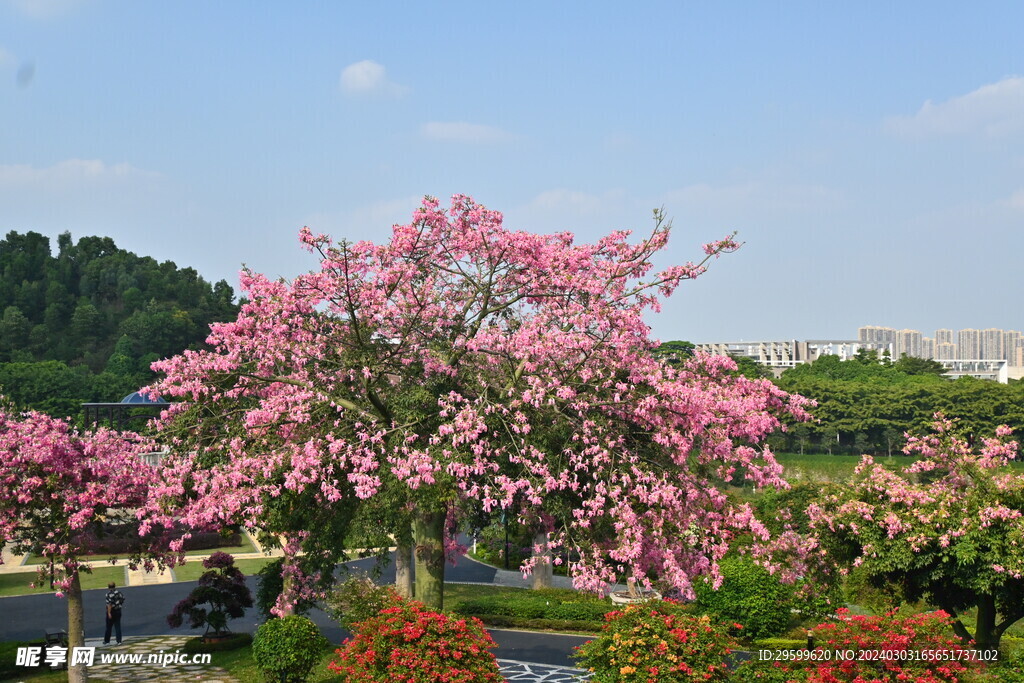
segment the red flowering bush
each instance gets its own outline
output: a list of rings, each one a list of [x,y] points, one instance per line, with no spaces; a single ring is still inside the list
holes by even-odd
[[[685,612],[681,605],[668,601],[656,601],[627,606],[626,610],[608,613],[602,632],[598,637],[577,648],[576,658],[582,666],[591,672],[593,683],[655,683],[661,681],[723,681],[729,679],[725,661],[730,652],[731,639],[724,629],[713,623],[707,616],[695,617]]]
[[[912,681],[916,683],[955,682],[961,680],[970,660],[964,656],[966,648],[958,641],[947,636],[951,620],[948,614],[941,611],[901,617],[894,613],[878,616],[853,616],[845,608],[837,610],[840,621],[816,626],[813,631],[818,647],[814,652],[832,655],[827,659],[810,662],[807,680],[811,683],[846,683]]]
[[[393,605],[385,608],[377,615],[354,625],[355,636],[347,641],[336,652],[340,659],[329,664],[330,670],[342,675],[348,683],[497,683],[502,681],[494,654],[487,650],[497,646],[478,619],[456,619],[444,614],[427,611],[421,603],[414,601],[396,601]]]

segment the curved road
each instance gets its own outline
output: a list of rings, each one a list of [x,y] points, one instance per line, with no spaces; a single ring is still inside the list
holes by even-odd
[[[125,636],[176,634],[184,635],[199,635],[203,631],[184,628],[170,629],[166,622],[166,614],[196,586],[196,582],[175,583],[132,587],[119,587],[126,599],[122,619],[122,628]],[[66,602],[50,594],[0,597],[0,641],[39,641],[47,630],[65,630],[67,626]],[[562,666],[574,666],[569,655],[575,647],[587,641],[586,637],[517,631],[491,630],[491,635],[498,644],[497,658]],[[102,637],[105,624],[104,589],[83,591],[86,638]],[[454,566],[446,565],[446,580],[456,582],[493,583],[497,569],[463,558]],[[339,643],[349,635],[328,615],[319,609],[309,615],[332,643]],[[254,607],[243,618],[230,622],[231,629],[239,632],[254,631],[260,622]],[[394,581],[393,562],[382,569],[378,581],[385,583]],[[365,571],[372,569],[372,560],[360,560],[348,563]],[[255,596],[256,577],[247,577],[247,583]]]

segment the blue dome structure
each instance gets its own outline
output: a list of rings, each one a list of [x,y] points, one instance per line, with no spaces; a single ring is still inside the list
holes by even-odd
[[[136,391],[124,397],[120,402],[122,404],[143,404],[148,405],[165,403],[159,396],[155,400],[149,397],[144,395],[140,392]]]
[[[147,421],[159,415],[162,410],[169,408],[171,404],[159,397],[152,398],[137,391],[124,397],[119,403],[82,403],[84,423],[88,429],[102,424],[117,429],[131,429],[130,425],[139,421]]]

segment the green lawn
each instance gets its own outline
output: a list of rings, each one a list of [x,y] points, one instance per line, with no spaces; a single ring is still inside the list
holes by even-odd
[[[226,546],[209,549],[192,550],[185,553],[186,556],[207,556],[217,552],[225,552],[231,554],[255,553],[257,550],[247,536],[243,535],[241,539],[242,543],[236,546]],[[46,564],[49,560],[44,556],[34,554],[29,556],[26,565],[37,565]],[[89,561],[104,560],[108,560],[111,556],[102,555],[104,556],[83,556],[83,559]],[[112,556],[116,559],[123,559],[118,556]]]
[[[20,572],[12,574],[0,574],[0,597],[42,593],[51,593],[48,581],[43,588],[31,589],[30,584],[38,581],[37,574],[33,572]],[[109,582],[114,581],[118,586],[123,586],[125,582],[125,567],[100,567],[95,569],[90,573],[82,573],[80,577],[83,590],[106,588]]]
[[[203,566],[201,560],[191,560],[185,564],[174,568],[174,575],[177,581],[192,581],[197,580],[206,570]],[[246,575],[255,575],[267,564],[277,559],[269,556],[262,558],[243,559],[235,561],[235,566]]]

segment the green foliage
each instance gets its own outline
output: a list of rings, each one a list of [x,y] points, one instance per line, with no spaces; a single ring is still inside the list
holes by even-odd
[[[211,286],[193,270],[119,249],[110,238],[83,237],[74,245],[68,232],[58,238],[58,255],[52,255],[48,238],[39,234],[10,232],[0,243],[0,392],[10,395],[22,408],[33,408],[57,417],[77,416],[82,402],[112,402],[148,383],[153,377],[148,363],[202,344],[212,322],[234,319],[238,310],[231,287],[223,280]]]
[[[565,622],[600,622],[613,607],[610,601],[569,590],[549,589],[540,591],[524,591],[522,595],[487,596],[457,601],[451,610],[457,614],[480,617],[489,623],[495,623],[493,617],[507,617],[511,620],[506,625],[534,620],[541,620]]]
[[[303,616],[291,615],[282,618],[269,620],[257,629],[252,646],[253,660],[268,682],[293,683],[300,683],[306,680],[321,658],[329,643],[313,622]]]
[[[400,598],[392,588],[377,585],[366,576],[351,576],[335,588],[327,598],[327,610],[343,627],[350,629],[357,623],[365,621],[377,615],[382,610],[399,602]]]
[[[868,353],[849,361],[841,361],[835,356],[823,356],[811,364],[801,365],[785,371],[777,383],[782,389],[814,399],[818,404],[811,412],[818,421],[793,425],[784,438],[783,449],[792,452],[811,451],[848,454],[899,455],[904,444],[904,433],[917,431],[931,423],[934,413],[939,412],[959,420],[976,434],[991,433],[1000,423],[1013,427],[1017,439],[1024,437],[1024,381],[1005,384],[970,378],[950,380],[940,376],[941,366],[933,361],[906,356],[889,365]]]
[[[709,583],[698,581],[694,587],[697,597],[693,607],[697,612],[714,616],[717,620],[742,625],[742,630],[734,628],[734,634],[753,639],[780,635],[786,630],[791,618],[793,587],[785,586],[765,569],[754,564],[750,559],[743,557],[724,558],[719,564],[724,581],[716,591]]]

